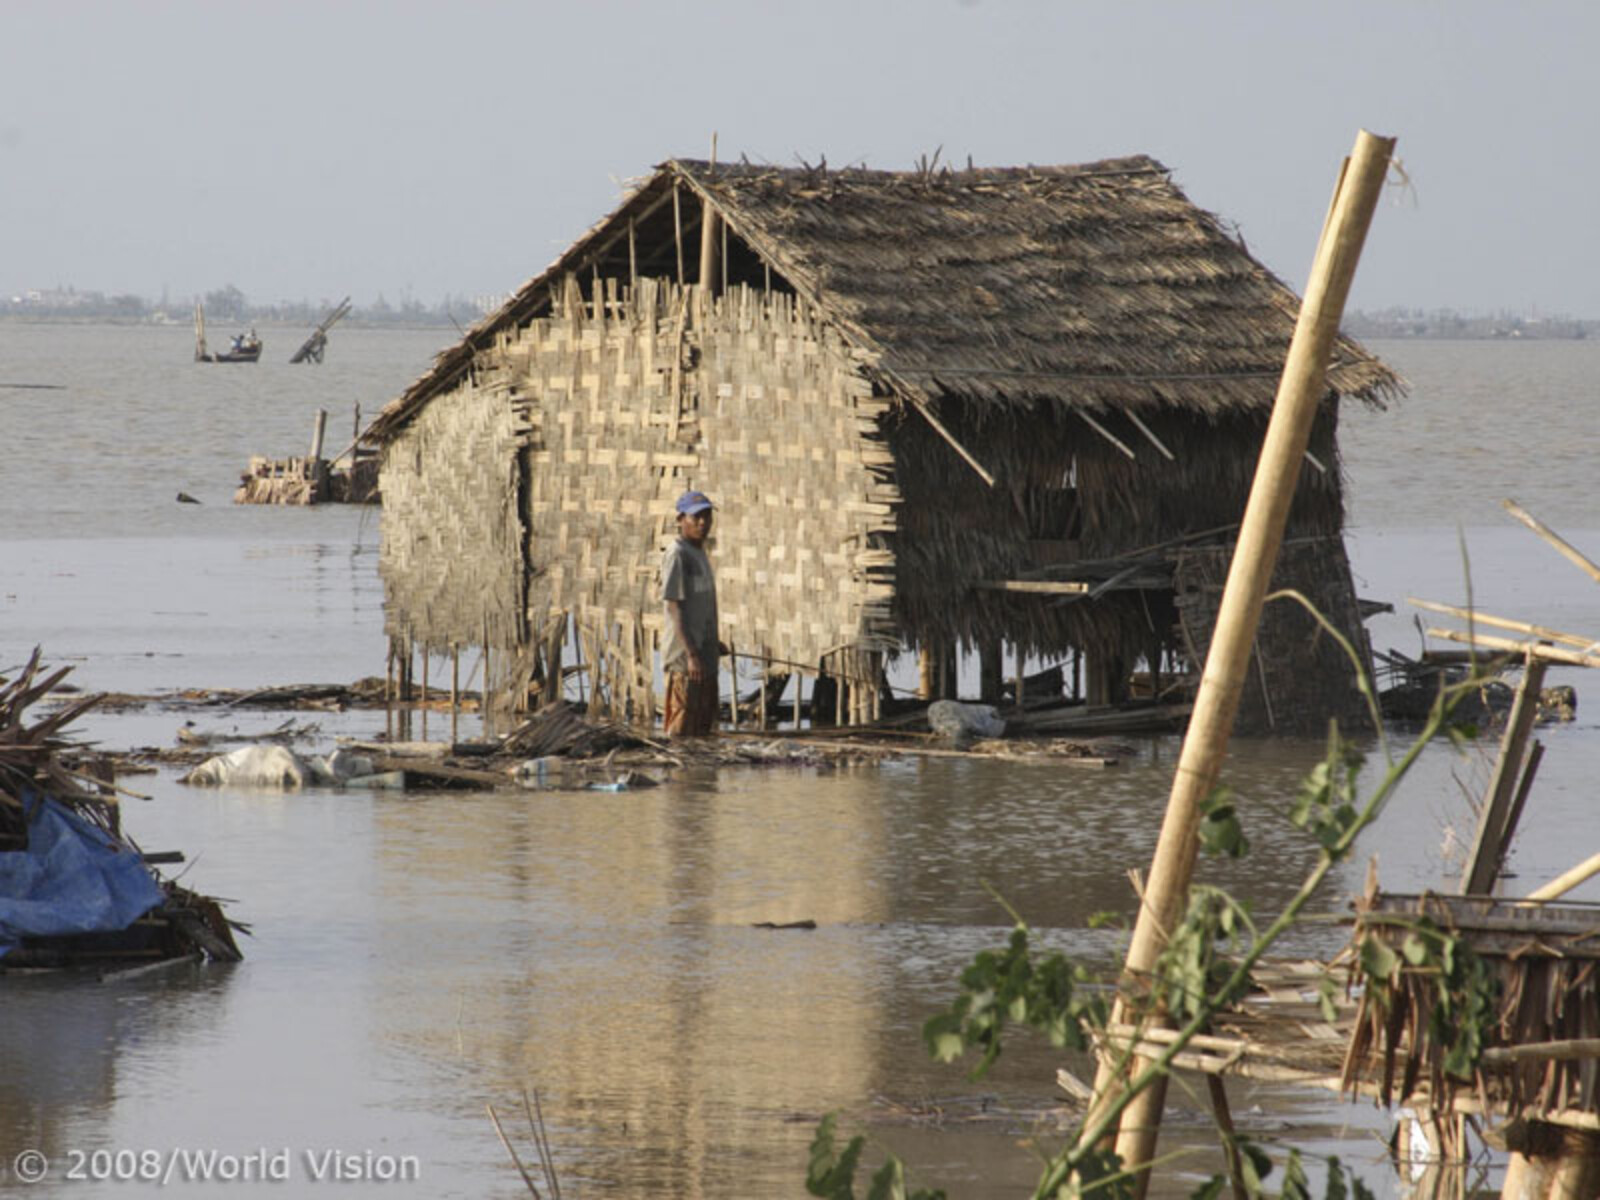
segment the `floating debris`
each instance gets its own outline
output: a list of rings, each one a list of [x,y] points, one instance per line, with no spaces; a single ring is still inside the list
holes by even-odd
[[[62,738],[63,729],[99,701],[94,695],[77,698],[30,725],[25,720],[27,709],[58,686],[72,668],[42,674],[39,649],[10,681],[0,680],[0,972],[92,966],[109,979],[184,962],[241,960],[231,929],[243,927],[226,919],[218,902],[161,878],[152,863],[183,861],[180,853],[145,854],[121,829],[119,794],[110,760]]]

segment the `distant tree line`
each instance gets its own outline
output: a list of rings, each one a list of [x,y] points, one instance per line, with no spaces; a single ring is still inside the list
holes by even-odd
[[[0,314],[23,317],[138,322],[188,322],[195,301],[191,298],[154,300],[130,294],[112,295],[66,287],[0,296]],[[353,324],[396,327],[468,325],[504,301],[505,296],[467,297],[448,295],[431,306],[409,296],[394,305],[381,294],[371,304],[354,306],[348,319]],[[236,286],[229,284],[200,296],[209,322],[268,323],[315,325],[342,299],[282,301],[269,304],[254,303]]]
[[[1342,326],[1345,332],[1357,338],[1499,339],[1582,339],[1600,335],[1600,321],[1579,319],[1561,315],[1517,314],[1505,311],[1484,315],[1469,315],[1450,309],[1425,310],[1418,308],[1393,307],[1376,311],[1357,311],[1346,314]]]

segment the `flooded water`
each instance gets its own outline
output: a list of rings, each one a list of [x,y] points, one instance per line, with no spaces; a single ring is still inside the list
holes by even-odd
[[[341,1174],[338,1195],[514,1197],[525,1193],[484,1111],[493,1103],[524,1158],[532,1155],[520,1094],[539,1089],[565,1195],[733,1198],[801,1195],[806,1146],[823,1111],[869,1117],[872,1140],[912,1162],[917,1181],[965,1198],[1028,1195],[1036,1169],[1018,1140],[1033,1131],[1050,1144],[1056,1056],[1024,1034],[980,1084],[926,1058],[918,1033],[974,952],[1002,944],[1009,923],[991,888],[1028,918],[1044,943],[1099,964],[1116,961],[1118,934],[1087,928],[1094,912],[1132,912],[1126,869],[1147,866],[1178,750],[1175,739],[1153,739],[1106,772],[938,760],[870,768],[725,772],[635,793],[289,794],[184,789],[170,770],[125,781],[151,800],[128,803],[127,824],[147,849],[184,849],[190,885],[234,900],[230,913],[253,926],[244,964],[116,985],[8,981],[0,1030],[0,1168],[31,1147],[52,1162],[35,1195],[302,1194]],[[285,364],[302,331],[263,330],[268,358],[257,366],[192,365],[188,330],[0,325],[0,383],[61,384],[61,390],[0,389],[0,670],[40,644],[85,687],[123,691],[351,680],[383,670],[376,515],[354,510],[235,509],[227,500],[249,455],[303,453],[317,407],[330,410],[329,446],[342,446],[357,401],[368,414],[417,375],[451,333],[337,330],[321,368]],[[1584,343],[1398,343],[1374,347],[1413,381],[1414,395],[1389,414],[1350,413],[1343,430],[1357,572],[1367,597],[1465,599],[1462,543],[1480,605],[1541,624],[1600,633],[1600,589],[1497,509],[1510,494],[1595,557],[1600,555],[1590,420],[1600,347]],[[1357,886],[1369,851],[1393,891],[1447,884],[1451,835],[1471,837],[1464,792],[1482,788],[1483,753],[1462,756],[1435,746],[1324,900],[1331,911]],[[1584,675],[1556,672],[1580,690],[1579,721],[1542,734],[1548,749],[1512,865],[1530,887],[1593,852],[1600,733]],[[1314,859],[1282,814],[1315,743],[1238,743],[1229,768],[1255,846],[1245,868],[1205,870],[1269,914],[1284,904]],[[1369,1107],[1245,1083],[1232,1089],[1236,1120],[1248,1131],[1354,1161],[1377,1195],[1395,1193],[1380,1143],[1387,1119]],[[1218,1165],[1203,1120],[1178,1088],[1162,1148],[1192,1150],[1158,1181],[1156,1195],[1179,1196]],[[169,745],[188,714],[158,709],[85,721],[84,732],[109,745]],[[934,1101],[965,1114],[980,1094],[1019,1117],[926,1125],[883,1119],[893,1110]],[[1415,652],[1417,631],[1405,614],[1374,622],[1374,643]],[[378,734],[381,713],[325,718],[323,736]],[[1339,932],[1316,928],[1296,935],[1291,951],[1326,952]],[[255,1168],[250,1181],[199,1181],[210,1153],[213,1170]],[[95,1178],[138,1172],[177,1162],[168,1182]],[[282,718],[240,714],[213,726],[258,729]],[[810,917],[815,932],[753,929]]]

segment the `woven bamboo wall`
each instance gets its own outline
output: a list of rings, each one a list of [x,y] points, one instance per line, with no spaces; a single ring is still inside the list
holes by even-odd
[[[436,398],[384,449],[381,470],[384,495],[379,571],[385,590],[386,632],[392,637],[440,650],[452,645],[513,648],[522,642],[520,561],[522,530],[516,502],[518,485],[516,455],[525,434],[509,402],[510,387],[504,371],[477,370],[453,390]]]
[[[465,461],[453,453],[466,448],[430,442],[443,470],[483,476],[449,490],[476,489],[489,512],[515,487],[499,475],[518,459],[508,448],[511,428],[521,428],[521,499],[529,565],[525,627],[540,637],[556,613],[573,614],[587,663],[601,658],[601,679],[614,709],[645,716],[661,623],[658,571],[661,555],[676,533],[673,501],[688,487],[705,490],[719,508],[711,552],[717,571],[722,637],[740,651],[814,666],[830,651],[895,644],[890,622],[894,560],[883,539],[894,528],[891,456],[880,440],[879,418],[890,402],[875,396],[843,343],[791,296],[736,288],[707,307],[697,292],[646,279],[633,298],[608,282],[598,307],[570,288],[552,316],[511,331],[480,359],[478,388],[494,410]],[[498,544],[473,551],[485,568],[501,554]],[[479,411],[462,396],[454,407]]]
[[[1265,606],[1242,693],[1235,728],[1240,734],[1326,734],[1329,718],[1337,718],[1344,729],[1371,727],[1370,714],[1358,690],[1353,665],[1340,647],[1296,601],[1281,598]],[[1370,674],[1371,658],[1343,540],[1336,537],[1288,539],[1281,549],[1268,592],[1291,588],[1302,592],[1363,657],[1364,667]],[[1203,664],[1210,645],[1231,558],[1231,547],[1184,548],[1177,553],[1175,575],[1176,602],[1192,662],[1197,669]]]

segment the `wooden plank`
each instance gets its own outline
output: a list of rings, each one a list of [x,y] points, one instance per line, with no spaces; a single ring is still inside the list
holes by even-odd
[[[1546,665],[1536,658],[1528,662],[1510,714],[1500,751],[1488,789],[1474,844],[1460,885],[1463,895],[1490,895],[1514,830],[1508,821],[1516,784],[1521,774],[1524,748],[1538,710],[1539,695]]]

